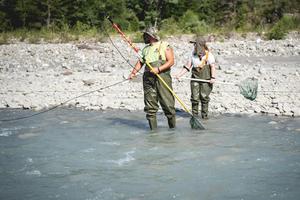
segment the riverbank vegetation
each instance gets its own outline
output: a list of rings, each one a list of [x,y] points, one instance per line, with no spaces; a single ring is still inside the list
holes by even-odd
[[[172,35],[191,34],[205,35],[208,34],[227,34],[233,32],[239,33],[256,32],[261,34],[267,39],[283,39],[288,32],[293,30],[300,31],[300,19],[299,21],[300,4],[298,0],[100,0],[0,0],[0,43],[7,43],[13,41],[26,41],[31,43],[42,42],[67,42],[87,39],[97,41],[101,41],[106,37],[103,28],[111,32],[110,24],[106,19],[107,15],[111,16],[120,27],[134,38],[139,41],[140,31],[151,25],[156,26],[162,36]]]

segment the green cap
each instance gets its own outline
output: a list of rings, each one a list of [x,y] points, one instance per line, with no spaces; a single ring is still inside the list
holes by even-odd
[[[143,33],[148,35],[157,40],[160,40],[160,38],[157,33],[158,32],[156,28],[154,27],[149,27],[144,31],[143,32]]]
[[[196,52],[194,53],[200,54],[202,51],[202,47],[205,47],[206,46],[206,42],[204,38],[198,37],[194,40],[193,40],[189,42],[195,44],[195,48]]]

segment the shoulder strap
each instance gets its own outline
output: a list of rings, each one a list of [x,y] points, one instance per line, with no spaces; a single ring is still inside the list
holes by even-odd
[[[205,51],[205,59],[201,61],[201,65],[206,64],[207,60],[208,60],[209,52],[210,51]]]
[[[162,42],[160,40],[159,49],[158,47],[159,56],[159,60],[162,60],[161,49]]]
[[[203,67],[199,67],[202,69],[206,63],[208,59],[208,57],[209,51],[205,51],[205,58],[202,60],[201,61],[200,65],[197,66],[201,66]]]
[[[207,62],[209,54],[209,51],[205,51],[205,62]]]

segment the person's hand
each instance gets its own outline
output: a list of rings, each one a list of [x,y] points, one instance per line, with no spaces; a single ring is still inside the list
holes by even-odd
[[[151,71],[151,73],[155,74],[159,74],[160,72],[159,67],[155,68],[154,67]]]
[[[127,78],[131,80],[132,79],[136,77],[136,74],[132,73],[130,73],[129,77]]]
[[[210,81],[211,84],[214,84],[216,80],[215,78],[211,78]]]
[[[180,82],[180,75],[175,75],[175,79]]]

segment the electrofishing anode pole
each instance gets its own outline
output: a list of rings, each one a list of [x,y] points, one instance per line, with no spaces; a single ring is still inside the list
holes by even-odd
[[[132,40],[128,39],[118,26],[117,23],[116,25],[108,15],[107,18],[111,23],[113,27],[126,41],[137,53],[139,50],[131,41]]]
[[[168,85],[164,80],[159,74],[156,74],[156,75],[162,82],[165,86],[172,94],[178,101],[184,109],[192,118],[193,123],[195,122],[197,128],[194,129],[199,129],[203,130],[205,129],[204,127],[199,120],[195,118],[191,112],[186,106],[183,102],[176,94]],[[132,43],[130,39],[128,39],[125,35],[120,29],[112,20],[108,15],[107,18],[110,22],[111,22],[113,27],[127,42],[134,50],[139,56],[140,58],[141,56],[139,53],[139,49]],[[153,71],[153,68],[150,63],[146,60],[145,62],[148,67]]]

